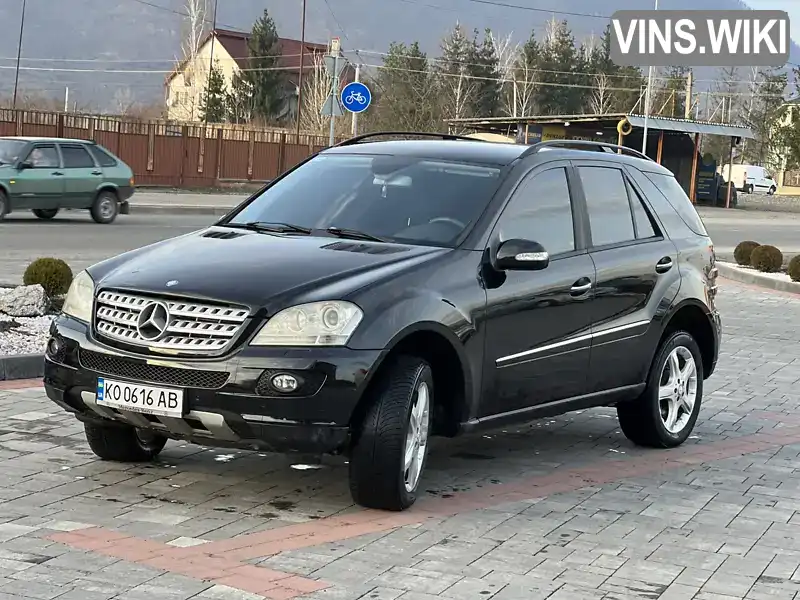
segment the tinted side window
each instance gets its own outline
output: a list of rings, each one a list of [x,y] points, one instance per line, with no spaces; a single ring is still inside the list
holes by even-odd
[[[59,157],[55,145],[42,145],[34,148],[30,153],[26,159],[27,162],[30,162],[33,168],[59,168]]]
[[[568,181],[565,169],[557,168],[548,170],[526,178],[515,192],[498,223],[501,239],[519,238],[539,242],[551,256],[575,250],[574,229]]]
[[[583,187],[589,215],[593,246],[601,246],[631,241],[636,239],[626,184],[621,171],[615,168],[599,167],[579,167],[578,171]]]
[[[674,176],[657,173],[646,172],[645,175],[667,199],[670,204],[689,228],[698,235],[707,236],[707,232],[701,219],[688,197]]]
[[[117,163],[116,159],[99,147],[98,146],[90,145],[88,147],[98,164],[102,167],[114,167]]]
[[[657,236],[648,212],[642,200],[637,192],[632,187],[628,186],[630,193],[636,231],[637,239],[645,239]]]
[[[73,145],[69,146],[62,144],[61,149],[64,161],[64,168],[87,168],[94,167],[95,165],[93,160],[87,151],[83,146]]]

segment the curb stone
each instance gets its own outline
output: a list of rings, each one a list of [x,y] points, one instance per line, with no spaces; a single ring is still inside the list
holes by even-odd
[[[731,280],[763,287],[778,291],[800,294],[800,282],[784,281],[765,276],[755,272],[751,272],[743,271],[732,266],[722,262],[716,264],[720,276]]]
[[[0,381],[4,381],[20,379],[34,379],[44,377],[44,354],[26,354],[0,357]]]

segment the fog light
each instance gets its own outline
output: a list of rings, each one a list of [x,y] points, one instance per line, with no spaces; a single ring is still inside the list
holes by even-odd
[[[272,377],[271,384],[274,388],[282,392],[286,392],[286,393],[295,391],[299,386],[299,381],[294,376],[287,374],[279,374]]]
[[[62,348],[62,342],[56,338],[51,338],[48,344],[48,353],[53,356],[57,356]]]

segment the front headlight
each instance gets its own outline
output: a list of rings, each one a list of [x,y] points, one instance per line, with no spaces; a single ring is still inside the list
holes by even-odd
[[[94,290],[94,282],[85,270],[79,273],[73,280],[68,290],[67,295],[61,311],[65,314],[87,323],[91,321]]]
[[[282,310],[268,321],[257,334],[251,344],[258,346],[340,346],[345,344],[362,319],[363,313],[359,307],[351,303],[342,301],[327,301],[299,305]]]

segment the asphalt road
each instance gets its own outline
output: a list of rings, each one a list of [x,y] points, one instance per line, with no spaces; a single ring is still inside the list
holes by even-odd
[[[26,213],[9,215],[0,225],[0,283],[19,283],[26,266],[37,257],[50,256],[65,259],[75,272],[98,261],[125,251],[202,228],[217,219],[211,215],[132,214],[120,216],[113,225],[97,225],[83,212],[61,213],[51,222],[41,221]],[[736,244],[745,239],[776,245],[788,256],[800,253],[800,214],[713,209],[701,209],[701,214],[722,258],[730,257]],[[229,205],[234,202],[228,197],[224,203]],[[205,202],[211,202],[211,198],[205,195]]]

